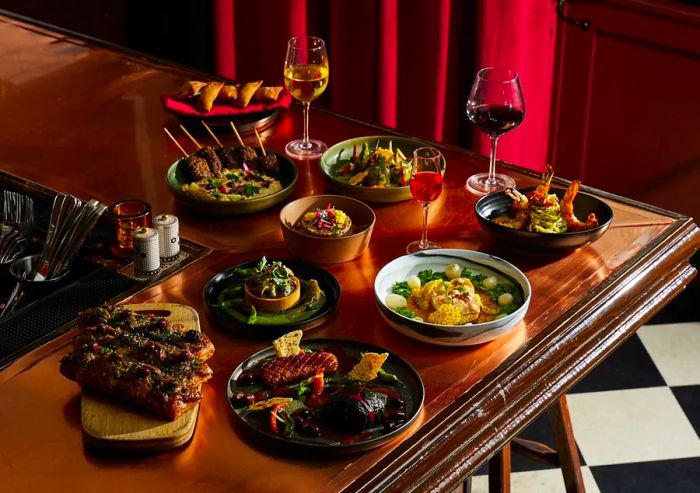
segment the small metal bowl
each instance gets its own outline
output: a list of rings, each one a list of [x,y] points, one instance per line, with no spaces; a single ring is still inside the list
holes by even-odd
[[[15,259],[10,265],[10,272],[18,281],[22,280],[23,276],[27,276],[24,280],[26,288],[29,290],[39,289],[39,290],[55,288],[55,286],[61,283],[69,275],[69,268],[59,275],[47,280],[42,277],[33,279],[29,279],[28,277],[34,269],[42,254],[32,254],[34,255],[25,256]]]

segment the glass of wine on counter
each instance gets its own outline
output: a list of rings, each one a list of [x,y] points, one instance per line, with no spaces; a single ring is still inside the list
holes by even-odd
[[[444,161],[440,152],[432,147],[421,147],[414,151],[413,167],[409,187],[413,198],[423,206],[423,225],[421,239],[410,243],[407,247],[407,253],[412,253],[430,249],[442,248],[439,244],[428,240],[427,235],[428,214],[430,203],[438,199],[442,191],[444,169]]]
[[[490,67],[479,70],[476,76],[467,103],[466,108],[468,119],[477,127],[488,134],[491,144],[489,172],[472,175],[467,181],[466,186],[468,190],[477,195],[481,195],[511,187],[515,187],[515,181],[510,177],[504,174],[496,173],[496,152],[498,138],[503,134],[517,127],[525,117],[525,104],[518,75],[514,70]]]
[[[329,74],[328,58],[324,41],[318,37],[308,36],[292,37],[288,42],[284,68],[284,78],[285,84],[292,97],[299,101],[303,104],[304,125],[303,139],[289,142],[285,148],[286,154],[299,159],[312,159],[319,158],[328,147],[323,141],[309,139],[308,124],[310,103],[321,95],[327,87]]]

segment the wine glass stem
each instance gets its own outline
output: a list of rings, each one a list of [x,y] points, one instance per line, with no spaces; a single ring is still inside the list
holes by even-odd
[[[420,243],[421,248],[427,246],[427,233],[428,217],[429,205],[431,205],[427,202],[423,204],[423,226],[422,235]]]
[[[310,102],[303,102],[303,118],[304,122],[303,127],[303,141],[301,147],[303,148],[307,148],[310,146],[309,139],[308,123],[309,121],[309,112]]]
[[[488,185],[495,185],[496,183],[495,175],[496,171],[496,159],[497,143],[498,137],[494,135],[490,135],[491,147],[490,161],[489,168],[489,173],[487,181]]]

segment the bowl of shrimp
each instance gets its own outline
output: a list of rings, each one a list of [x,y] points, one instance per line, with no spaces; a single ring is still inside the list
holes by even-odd
[[[551,188],[553,173],[549,165],[544,171],[541,183],[537,187],[523,188],[510,188],[483,196],[474,205],[475,214],[482,229],[506,246],[533,248],[540,250],[573,250],[595,241],[606,232],[613,218],[613,212],[610,206],[595,196],[579,191],[581,183],[577,180],[571,181],[567,188]]]
[[[501,336],[513,329],[522,321],[528,309],[531,295],[531,287],[525,274],[512,264],[498,257],[482,252],[457,249],[434,249],[402,256],[386,264],[376,276],[374,286],[375,298],[380,314],[390,326],[406,336],[431,344],[445,346],[464,346],[484,343]]]

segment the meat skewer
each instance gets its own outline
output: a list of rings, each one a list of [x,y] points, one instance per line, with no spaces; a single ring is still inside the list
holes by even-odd
[[[254,127],[254,131],[261,150],[264,158],[266,156],[266,152],[264,146],[258,133],[257,128]]]
[[[197,147],[199,149],[203,148],[202,147],[187,130],[181,123],[179,126],[181,129]]]
[[[219,147],[223,147],[222,143],[219,140],[208,125],[206,123],[203,119],[201,122],[204,127],[217,144]]]
[[[164,127],[163,129],[173,142],[179,149],[182,153],[184,157],[188,157],[189,154],[182,148],[178,142],[172,135],[168,130],[168,129]]]
[[[240,146],[245,147],[245,145],[235,126],[233,122],[231,120],[230,124],[235,134],[240,145]]]
[[[263,155],[258,162],[258,169],[273,177],[278,175],[279,171],[279,162],[277,156],[273,153],[267,154],[265,150],[257,129],[258,128],[254,128],[255,134],[257,138],[259,145]]]

